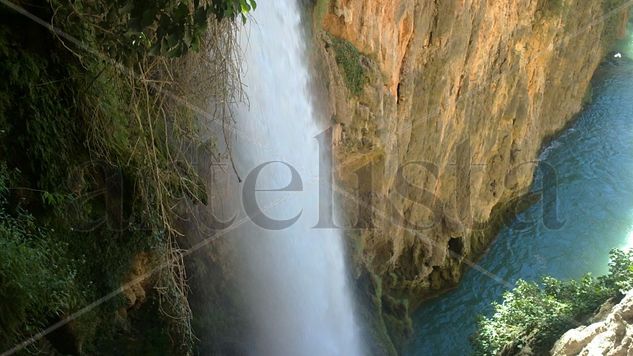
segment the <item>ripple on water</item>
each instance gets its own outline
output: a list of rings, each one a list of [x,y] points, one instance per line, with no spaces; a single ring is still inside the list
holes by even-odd
[[[556,169],[558,198],[557,203],[558,217],[566,222],[561,229],[551,229],[543,224],[543,203],[538,203],[519,215],[511,226],[503,229],[487,255],[480,262],[480,266],[513,285],[518,278],[536,280],[545,274],[560,278],[576,278],[587,272],[602,274],[606,272],[609,250],[616,247],[633,246],[633,133],[633,66],[628,63],[618,66],[602,66],[594,80],[594,101],[587,106],[573,126],[545,148],[539,157],[543,164],[552,165]],[[406,350],[405,355],[466,355],[470,353],[469,336],[475,331],[477,314],[491,315],[491,301],[499,301],[506,286],[473,269],[466,272],[458,288],[422,306],[415,314],[415,335]],[[534,186],[535,191],[541,182],[537,174]],[[523,229],[517,229],[520,222],[529,222]]]

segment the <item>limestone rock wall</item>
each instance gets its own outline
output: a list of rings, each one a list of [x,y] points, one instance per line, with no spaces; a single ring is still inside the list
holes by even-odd
[[[356,261],[356,276],[381,311],[409,309],[428,297],[455,284],[462,274],[464,264],[482,253],[489,244],[492,235],[483,229],[503,206],[526,193],[531,183],[536,160],[543,141],[561,130],[581,108],[594,72],[616,37],[626,29],[627,16],[621,0],[499,0],[319,0],[315,8],[315,35],[322,64],[326,69],[331,115],[335,124],[333,135],[338,177],[344,192],[341,199],[350,222],[366,228],[352,232],[350,245]],[[341,41],[353,45],[360,53],[358,60],[364,79],[360,93],[354,93],[346,80],[349,68],[344,65],[336,43]],[[401,308],[385,308],[395,299]],[[418,225],[414,229],[403,222]]]
[[[615,305],[608,303],[605,304],[589,325],[576,328],[568,331],[559,339],[551,350],[551,354],[557,356],[588,355],[629,355],[633,354],[633,291],[630,291],[620,302]]]

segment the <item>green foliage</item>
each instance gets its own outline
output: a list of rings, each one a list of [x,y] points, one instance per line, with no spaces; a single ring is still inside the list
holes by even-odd
[[[168,232],[168,207],[176,206],[179,199],[201,193],[199,183],[176,147],[195,135],[191,108],[175,108],[161,88],[182,96],[181,86],[171,83],[174,58],[199,48],[211,18],[243,17],[257,6],[253,0],[173,1],[44,1],[36,0],[24,6],[46,22],[82,41],[82,45],[56,36],[31,20],[0,6],[0,104],[0,353],[33,335],[65,316],[118,289],[129,277],[132,262],[141,252],[161,261],[172,258],[175,244]],[[115,314],[128,302],[119,294],[73,322],[71,343],[82,344],[88,354],[106,353],[120,339],[133,340],[151,325],[153,330],[148,345],[158,345],[166,354],[169,343],[177,354],[186,354],[191,340],[186,325],[172,334],[176,318],[186,319],[187,301],[180,292],[185,290],[170,273],[171,266],[149,283],[165,280],[157,289],[174,296],[136,321],[132,330],[121,324]],[[109,59],[125,65],[124,70]]]
[[[606,280],[608,282],[611,289],[617,289],[620,293],[624,294],[633,288],[633,253],[629,251],[616,250],[611,251],[611,258],[609,264],[609,274]]]
[[[257,6],[256,0],[212,0],[212,6],[213,12],[218,16],[225,18],[234,18],[239,14],[244,22],[246,19],[245,15],[251,11],[255,10]]]
[[[633,288],[633,252],[625,252],[618,250],[612,250],[608,275],[596,278],[588,275],[577,281],[562,281],[546,276],[541,283],[537,283],[520,280],[514,289],[505,293],[501,304],[494,303],[494,315],[480,319],[478,331],[473,340],[476,355],[494,355],[505,349],[519,350],[529,345],[535,354],[546,354],[560,336],[592,315],[604,302],[613,297],[621,297],[622,293]]]
[[[255,0],[126,0],[104,1],[77,1],[73,7],[64,6],[65,2],[57,0],[55,6],[60,8],[66,19],[79,21],[76,26],[84,26],[89,31],[95,33],[99,42],[107,45],[106,52],[122,60],[135,61],[147,54],[171,57],[179,57],[191,50],[196,51],[200,49],[211,17],[233,19],[239,16],[246,22],[246,16],[250,11],[255,10],[257,5]]]
[[[323,21],[328,11],[328,9],[331,5],[331,0],[316,0],[316,4],[314,5],[313,14],[313,20],[316,26],[315,28],[320,31],[322,28]]]
[[[76,279],[75,261],[68,258],[66,254],[67,245],[49,238],[50,231],[37,225],[33,216],[18,208],[13,212],[8,212],[8,173],[5,165],[0,165],[0,350],[6,350],[31,334],[46,326],[47,321],[61,317],[64,312],[81,304],[84,299],[84,294],[78,286]]]
[[[332,46],[334,50],[336,62],[341,69],[349,90],[354,95],[360,95],[367,80],[364,69],[361,63],[362,56],[356,47],[349,42],[339,38],[332,37]]]
[[[26,168],[42,176],[37,183],[46,188],[59,184],[65,176],[64,165],[73,154],[72,149],[77,143],[77,121],[72,118],[73,112],[72,108],[75,95],[71,86],[67,85],[73,76],[68,67],[63,65],[65,60],[53,52],[47,57],[37,55],[5,28],[0,29],[0,77],[4,78],[0,83],[0,96],[6,100],[0,100],[0,124],[4,133],[7,150],[2,156],[12,160],[25,160],[30,165]]]

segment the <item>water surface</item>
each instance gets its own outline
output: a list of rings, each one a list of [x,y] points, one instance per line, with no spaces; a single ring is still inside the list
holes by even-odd
[[[578,278],[588,271],[596,275],[607,273],[608,253],[613,248],[626,248],[633,244],[633,66],[624,58],[616,65],[609,63],[603,64],[595,75],[593,83],[593,102],[587,106],[573,125],[542,151],[540,167],[547,164],[555,168],[557,176],[557,205],[559,219],[565,222],[561,229],[549,229],[543,222],[543,203],[538,203],[519,215],[515,221],[501,231],[488,253],[480,262],[481,267],[514,285],[517,279],[537,280],[546,275],[564,279]],[[473,269],[466,272],[462,281],[457,289],[422,306],[414,316],[414,338],[407,347],[407,355],[468,355],[471,351],[468,337],[475,332],[477,314],[492,315],[491,301],[500,301],[506,286]],[[542,178],[537,173],[533,190],[542,188]]]

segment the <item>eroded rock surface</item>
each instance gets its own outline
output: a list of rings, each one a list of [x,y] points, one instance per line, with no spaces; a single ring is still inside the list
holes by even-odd
[[[595,322],[587,326],[582,326],[568,331],[558,340],[551,351],[551,354],[555,356],[571,356],[575,355],[592,356],[600,356],[604,355],[613,356],[620,356],[633,355],[633,291],[630,291],[617,305],[607,305],[606,310],[601,310],[600,315],[595,318]]]
[[[626,10],[620,7],[625,1],[545,0],[536,1],[432,0],[324,0],[319,2],[315,23],[317,42],[321,47],[321,59],[328,72],[327,83],[335,127],[333,133],[339,180],[348,193],[343,196],[345,210],[352,222],[367,228],[353,235],[351,243],[356,262],[356,276],[380,311],[410,309],[428,297],[456,284],[466,263],[481,254],[489,244],[492,236],[485,228],[502,208],[526,193],[531,183],[542,141],[561,130],[581,108],[595,70],[618,34],[623,34],[627,20]],[[360,94],[350,90],[345,70],[336,42],[341,40],[354,46],[361,53],[357,62],[362,68],[365,79]]]

